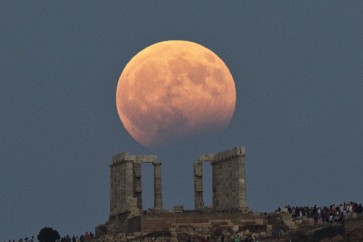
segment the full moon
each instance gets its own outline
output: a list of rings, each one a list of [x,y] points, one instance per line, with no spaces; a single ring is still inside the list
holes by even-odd
[[[236,91],[233,78],[227,66],[216,54],[207,48],[193,42],[176,40],[170,40],[157,43],[145,48],[133,57],[126,65],[118,81],[116,96],[116,105],[119,116],[127,132],[139,143],[147,147],[157,147],[201,134],[224,130],[229,124],[233,116],[236,102]]]

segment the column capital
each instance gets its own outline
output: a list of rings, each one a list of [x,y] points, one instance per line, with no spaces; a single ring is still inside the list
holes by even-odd
[[[152,165],[155,166],[161,166],[162,164],[162,162],[159,162],[156,161],[152,162]]]

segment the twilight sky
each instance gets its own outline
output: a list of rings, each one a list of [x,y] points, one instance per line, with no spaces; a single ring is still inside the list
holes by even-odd
[[[109,213],[109,165],[113,155],[125,151],[134,154],[156,154],[162,162],[163,196],[164,208],[170,209],[177,204],[183,204],[187,208],[193,208],[193,175],[192,164],[199,154],[217,152],[237,146],[245,146],[247,151],[246,165],[248,207],[257,212],[271,211],[288,203],[292,205],[326,205],[348,201],[362,202],[363,142],[363,14],[363,1],[228,1],[138,1],[0,1],[0,226],[0,241],[35,235],[46,225],[58,230],[61,235],[79,235],[106,221]],[[154,43],[173,39],[193,41],[213,50],[228,66],[234,78],[237,92],[236,111],[229,127],[222,133],[191,139],[186,142],[153,150],[145,148],[132,139],[125,130],[117,114],[115,99],[117,81],[125,65],[137,52]],[[143,167],[144,208],[153,206],[152,165]],[[206,173],[206,204],[211,204],[210,167],[205,167]]]

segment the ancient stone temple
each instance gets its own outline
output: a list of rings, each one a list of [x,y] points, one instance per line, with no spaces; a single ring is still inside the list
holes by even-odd
[[[179,241],[182,236],[201,236],[224,231],[231,234],[236,224],[261,225],[265,222],[262,217],[248,211],[246,195],[245,166],[245,147],[236,147],[232,149],[213,154],[201,154],[194,163],[194,194],[195,210],[185,210],[182,205],[176,205],[172,211],[163,210],[162,203],[161,164],[156,155],[131,155],[127,153],[123,153],[113,156],[110,168],[110,214],[107,224],[101,225],[96,228],[96,236],[102,241],[108,241],[117,237],[116,241],[133,241],[132,238],[139,238],[156,234],[165,235],[167,239],[162,241]],[[154,208],[144,209],[142,205],[142,181],[141,166],[145,163],[151,163],[154,167]],[[211,208],[204,207],[203,196],[203,165],[207,161],[212,167],[212,185],[213,203]]]
[[[208,241],[233,241],[240,238],[245,238],[249,241],[294,241],[305,233],[308,237],[303,241],[310,241],[311,236],[321,239],[323,232],[327,235],[330,242],[332,235],[336,236],[334,241],[342,241],[343,236],[348,241],[362,241],[363,235],[362,225],[363,217],[349,217],[344,221],[345,227],[334,225],[330,229],[322,220],[320,224],[313,218],[305,216],[293,217],[286,207],[271,213],[254,213],[247,208],[245,169],[245,160],[246,154],[244,146],[235,148],[217,153],[200,155],[193,164],[194,170],[194,197],[195,209],[186,211],[182,205],[177,205],[171,210],[163,210],[162,201],[161,164],[156,155],[131,155],[127,153],[123,153],[113,156],[110,166],[110,212],[108,222],[96,227],[95,236],[90,242],[125,242],[129,241],[138,242],[154,241],[171,242],[203,241],[209,237]],[[144,209],[142,205],[142,166],[145,162],[154,166],[154,208]],[[212,167],[212,207],[205,207],[203,200],[203,166],[206,163]],[[348,235],[344,235],[344,228]]]

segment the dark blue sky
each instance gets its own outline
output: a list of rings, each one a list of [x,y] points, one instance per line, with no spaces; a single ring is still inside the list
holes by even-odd
[[[236,146],[245,146],[247,151],[246,166],[248,205],[254,211],[271,211],[288,203],[294,205],[326,205],[348,201],[362,202],[363,142],[363,27],[363,1],[200,1],[24,1],[0,1],[0,232],[0,241],[34,235],[44,226],[52,226],[63,235],[83,233],[106,221],[109,213],[109,165],[113,155],[125,151],[135,154],[157,154],[162,162],[164,206],[169,209],[178,203],[193,209],[193,177],[192,164],[199,154],[216,152]],[[118,78],[127,62],[139,51],[153,43],[171,39],[178,39],[196,42],[214,51],[228,66],[234,78],[237,91],[236,111],[229,127],[222,134],[192,139],[185,143],[150,151],[136,143],[123,128],[116,111],[115,95]],[[144,167],[144,207],[152,207],[152,167]],[[210,201],[210,191],[205,197]],[[210,185],[206,184],[206,190],[210,190]]]

